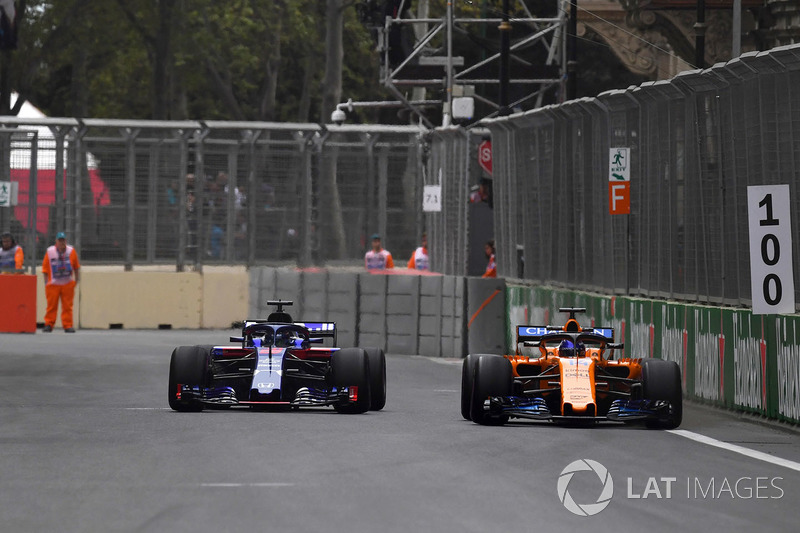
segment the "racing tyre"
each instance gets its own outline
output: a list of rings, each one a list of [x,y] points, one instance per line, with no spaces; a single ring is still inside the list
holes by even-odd
[[[348,401],[334,406],[337,412],[349,414],[360,414],[369,410],[371,404],[369,359],[366,352],[359,348],[346,348],[338,351],[331,357],[331,366],[333,385],[340,389],[344,387],[357,387],[357,401]]]
[[[650,428],[669,429],[677,428],[682,422],[682,384],[680,369],[675,361],[668,361],[657,359],[645,359],[642,363],[643,397],[648,400],[664,400],[669,402],[669,414],[659,419],[647,420],[645,425]]]
[[[472,389],[470,414],[472,421],[482,425],[501,425],[508,421],[508,415],[493,415],[484,410],[484,402],[488,397],[507,396],[511,394],[513,381],[512,366],[509,360],[504,357],[493,355],[481,355],[476,362]]]
[[[175,349],[172,354],[170,364],[168,392],[168,403],[173,410],[185,412],[203,411],[203,403],[193,398],[178,398],[179,387],[184,385],[204,387],[207,380],[208,358],[210,351],[210,347],[204,346],[182,346]]]
[[[462,363],[461,399],[461,411],[462,417],[466,420],[471,420],[470,410],[475,367],[477,361],[481,354],[469,354],[464,359]]]
[[[386,401],[386,360],[384,351],[379,348],[364,348],[369,361],[370,379],[370,396],[371,394],[370,410],[378,411],[384,408]]]

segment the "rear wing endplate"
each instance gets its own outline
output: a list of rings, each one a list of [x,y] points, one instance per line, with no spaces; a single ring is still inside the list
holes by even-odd
[[[332,338],[335,346],[337,343],[337,335],[335,322],[296,322],[293,324],[306,328],[311,336],[323,338]]]

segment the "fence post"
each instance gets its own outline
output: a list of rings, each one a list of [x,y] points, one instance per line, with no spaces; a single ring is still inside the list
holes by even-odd
[[[231,146],[229,150],[227,172],[228,178],[226,186],[228,190],[225,196],[226,205],[225,216],[226,214],[225,227],[225,246],[224,257],[227,262],[231,262],[234,257],[234,229],[236,221],[236,199],[238,164],[239,145],[238,143]],[[242,133],[243,137],[246,137],[246,133]]]
[[[160,153],[163,140],[161,138],[149,146],[148,190],[146,210],[147,208],[146,253],[146,259],[148,263],[154,263],[155,256],[157,228],[158,204],[157,189]],[[183,232],[182,225],[178,237],[180,241]]]
[[[70,202],[72,205],[72,221],[66,220],[65,227],[70,228],[66,231],[72,231],[73,237],[73,244],[77,249],[81,249],[82,239],[82,231],[81,216],[82,198],[81,193],[82,183],[82,179],[85,167],[85,148],[83,139],[88,129],[86,125],[79,121],[79,126],[73,130],[74,135],[72,164],[73,162],[73,172],[67,176],[67,212],[70,213]],[[70,218],[68,214],[67,219]]]
[[[194,255],[194,270],[202,273],[203,261],[203,252],[205,248],[205,236],[206,232],[202,231],[204,225],[203,206],[205,201],[203,184],[205,180],[204,155],[205,140],[210,133],[210,128],[203,123],[201,130],[193,132],[195,143],[194,180],[194,192],[195,196],[194,211],[194,228],[188,228],[194,234],[187,234],[189,245]],[[180,175],[179,180],[179,188],[183,195],[179,192],[180,201],[186,205],[188,195],[186,189],[180,189],[180,183],[186,181],[185,175]],[[185,168],[180,172],[185,172]]]
[[[255,185],[256,177],[256,168],[255,145],[261,134],[260,130],[255,131],[247,129],[244,139],[247,144],[248,164],[247,173],[246,196],[247,226],[247,247],[246,264],[251,267],[255,262],[256,233],[255,229],[256,225],[256,189]]]
[[[31,261],[31,274],[36,274],[36,260],[37,256],[36,243],[36,227],[38,208],[38,132],[34,131],[32,137],[29,178],[30,176],[29,197],[29,214],[28,235],[29,239],[26,243],[29,247],[29,251],[32,255],[33,261]]]
[[[187,209],[188,191],[186,179],[186,173],[188,166],[188,146],[189,138],[193,136],[195,132],[194,130],[184,131],[178,129],[180,151],[179,155],[178,176],[178,204],[179,230],[176,271],[181,272],[185,269],[187,241],[189,227],[187,213]],[[195,213],[202,211],[202,206],[196,202],[195,207]],[[195,188],[198,179],[195,175]]]
[[[54,136],[55,142],[55,194],[56,214],[55,227],[64,227],[65,223],[64,183],[64,159],[65,139],[68,132],[69,128],[65,126],[51,126],[50,129]]]
[[[123,128],[121,133],[125,141],[125,166],[126,198],[127,202],[126,207],[127,222],[126,225],[126,237],[124,257],[125,257],[124,270],[129,271],[133,270],[134,250],[135,219],[136,181],[136,174],[135,141],[140,131],[139,129]],[[78,172],[80,172],[80,165],[78,165]],[[75,210],[79,212],[79,207]],[[75,197],[79,197],[78,193]]]

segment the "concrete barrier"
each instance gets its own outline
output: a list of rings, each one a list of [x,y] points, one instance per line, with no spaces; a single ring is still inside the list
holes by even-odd
[[[418,354],[431,357],[441,357],[442,311],[442,293],[443,277],[424,276],[420,278],[419,299]]]
[[[386,308],[388,280],[389,276],[385,275],[364,274],[359,274],[358,323],[358,337],[356,341],[359,346],[374,346],[386,349]]]
[[[359,298],[359,275],[355,273],[335,272],[329,272],[327,282],[327,307],[324,315],[319,320],[328,320],[336,322],[338,342],[341,347],[357,346],[359,320],[358,322],[359,310],[358,306]]]
[[[479,353],[502,354],[506,353],[505,331],[506,314],[505,295],[505,279],[487,278],[469,277],[467,281],[468,304],[467,309],[468,353]]]
[[[419,300],[420,276],[391,275],[387,277],[386,318],[386,350],[391,353],[418,354]]]
[[[465,278],[448,276],[434,276],[374,274],[364,272],[302,271],[286,268],[259,267],[251,269],[249,285],[251,300],[248,308],[251,318],[266,317],[271,310],[266,306],[266,300],[279,297],[297,302],[290,312],[298,320],[327,320],[336,322],[340,346],[380,347],[390,353],[401,354],[419,354],[437,357],[460,357],[466,354],[466,335],[465,308],[467,300]],[[501,326],[496,330],[501,339],[503,330]]]
[[[168,326],[177,329],[228,328],[235,321],[244,319],[248,315],[250,282],[247,271],[243,268],[230,268],[208,269],[204,272],[144,271],[127,272],[117,268],[97,267],[82,267],[81,280],[76,289],[74,312],[76,327],[83,328],[107,329],[111,327],[121,327],[127,329],[151,329]],[[42,278],[38,276],[36,293],[36,322],[43,322],[46,305]],[[60,310],[55,327],[61,327]]]
[[[442,314],[441,331],[441,357],[463,357],[467,353],[466,340],[466,325],[464,318],[467,299],[466,295],[465,278],[454,276],[442,276],[442,297],[441,310]]]
[[[229,328],[233,322],[247,318],[249,303],[249,277],[244,269],[234,269],[221,271],[215,270],[203,272],[202,277],[202,303],[201,328]]]
[[[80,284],[80,306],[79,323],[81,328],[98,328],[107,329],[112,325],[118,324],[127,329],[156,328],[162,325],[169,325],[173,328],[199,328],[202,323],[203,295],[203,279],[201,273],[191,272],[82,272]]]

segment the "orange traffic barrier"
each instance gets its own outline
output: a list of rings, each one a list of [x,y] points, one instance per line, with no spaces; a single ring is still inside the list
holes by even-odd
[[[0,274],[0,332],[9,333],[36,333],[36,296],[37,276],[27,274]]]

